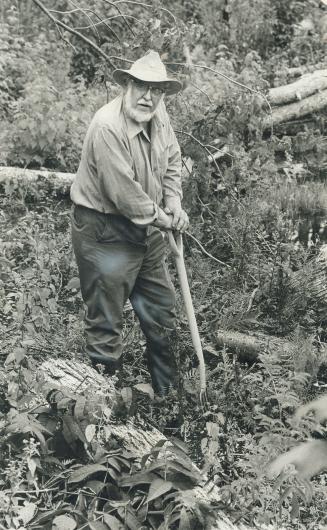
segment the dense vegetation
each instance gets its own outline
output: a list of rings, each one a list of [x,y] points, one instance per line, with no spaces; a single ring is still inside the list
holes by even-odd
[[[326,9],[320,0],[175,0],[143,2],[61,1],[43,3],[59,20],[87,37],[99,50],[52,22],[37,2],[27,0],[18,3],[2,0],[0,11],[0,165],[76,172],[85,131],[94,111],[118,92],[110,77],[114,67],[125,67],[149,48],[159,50],[170,71],[184,80],[184,92],[167,100],[167,106],[182,149],[184,202],[191,219],[190,235],[185,237],[186,262],[208,370],[208,409],[198,403],[196,363],[180,298],[178,302],[179,323],[174,344],[181,384],[165,403],[152,402],[143,355],[144,340],[131,312],[126,309],[125,366],[119,382],[120,404],[114,412],[117,421],[149,422],[172,440],[175,466],[168,467],[160,447],[155,447],[145,460],[123,450],[112,440],[106,424],[109,413],[106,390],[100,388],[96,405],[89,396],[63,390],[59,396],[38,374],[38,367],[46,358],[87,360],[83,357],[83,309],[70,241],[69,220],[70,204],[66,194],[50,194],[35,187],[2,184],[0,306],[1,319],[0,420],[0,529],[58,529],[155,528],[210,528],[211,514],[191,495],[200,478],[192,466],[191,458],[221,490],[220,508],[233,519],[250,524],[270,523],[291,528],[316,529],[326,524],[325,476],[309,481],[301,479],[292,468],[273,482],[265,474],[267,465],[276,455],[310,436],[325,437],[324,429],[311,418],[295,423],[292,416],[299,405],[321,394],[326,381],[327,347],[327,296],[316,283],[326,271],[320,263],[326,241],[327,195],[326,113],[322,111],[273,128],[265,126],[270,111],[266,96],[268,88],[288,83],[290,68],[326,69]],[[250,361],[228,346],[218,347],[217,337],[220,330],[283,339],[287,347],[263,350]]]

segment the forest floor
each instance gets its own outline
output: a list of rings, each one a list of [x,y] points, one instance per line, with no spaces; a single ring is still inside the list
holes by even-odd
[[[209,403],[205,409],[198,400],[198,372],[179,293],[178,312],[180,316],[174,345],[181,385],[164,401],[153,400],[149,377],[144,358],[145,342],[131,308],[126,306],[123,335],[124,343],[124,368],[116,384],[123,405],[118,414],[120,420],[145,422],[165,435],[187,444],[191,458],[221,490],[221,507],[235,520],[255,524],[280,521],[292,528],[316,529],[325,517],[322,500],[325,483],[323,478],[309,485],[296,482],[294,475],[282,477],[277,485],[268,481],[264,471],[268,463],[280,450],[308,433],[308,424],[300,430],[291,431],[288,419],[301,399],[317,396],[325,382],[321,372],[317,379],[318,368],[323,365],[323,356],[312,352],[312,337],[294,336],[294,351],[282,358],[268,358],[263,352],[260,362],[240,363],[236,354],[216,348],[206,315],[210,313],[214,300],[207,298],[208,287],[202,284],[205,263],[197,254],[193,269],[189,268],[191,288],[194,294],[207,365]],[[37,466],[41,466],[39,449],[29,445],[30,455],[24,464],[22,448],[13,441],[8,453],[8,427],[13,409],[31,412],[40,403],[36,391],[31,390],[31,373],[36,373],[43,362],[50,359],[70,359],[90,364],[84,353],[83,324],[84,312],[75,262],[70,242],[70,203],[65,197],[54,198],[41,193],[36,199],[9,189],[1,198],[2,266],[0,292],[2,302],[0,331],[2,367],[0,371],[1,396],[0,426],[5,434],[1,449],[1,457],[8,471],[21,470],[20,490],[32,486],[34,474],[30,463],[37,455]],[[305,364],[312,363],[314,367],[309,385],[305,370],[296,370],[295,351],[300,347]],[[83,450],[80,456],[76,449],[59,456],[74,464],[88,462]],[[53,510],[56,501],[52,500],[52,514],[63,513]],[[34,527],[32,516],[30,528],[41,528],[40,523]],[[171,270],[176,284],[176,279],[171,259]],[[26,477],[26,465],[32,477]],[[269,447],[272,439],[277,445]]]

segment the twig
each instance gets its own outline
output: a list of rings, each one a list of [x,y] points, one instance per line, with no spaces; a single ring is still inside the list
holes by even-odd
[[[131,64],[135,61],[127,59],[126,58],[113,55],[110,55],[109,57],[110,59],[114,59],[118,61],[126,62]]]
[[[173,65],[180,66],[188,68],[196,68],[205,69],[210,71],[220,76],[239,87],[247,90],[258,95],[263,98],[266,102],[271,113],[273,111],[272,110],[269,102],[266,96],[261,92],[248,86],[241,83],[221,72],[205,65],[193,64],[189,64],[173,62],[165,62],[166,65]]]
[[[109,0],[104,0],[104,2],[112,6],[117,9],[118,12],[122,17],[128,28],[131,32],[134,37],[136,35],[129,23],[126,19],[126,15],[121,12],[120,8],[115,5],[115,3],[114,3]]]
[[[210,144],[204,144],[205,146],[209,148],[214,149],[215,149],[217,153],[218,152],[222,153],[224,155],[231,156],[229,157],[234,158],[234,156],[228,152],[223,149],[221,149],[217,147]]]
[[[254,298],[259,288],[257,286],[253,291],[250,297],[249,303],[247,308],[247,312],[249,312],[252,306]]]
[[[56,24],[55,23],[55,27],[59,34],[59,36],[62,40],[64,42],[69,46],[71,47],[75,54],[76,52],[77,54],[77,50],[76,48],[64,35],[62,31],[58,25]],[[25,170],[28,164],[24,167]]]
[[[206,96],[208,100],[211,105],[213,104],[213,102],[210,98],[208,94],[202,89],[194,83],[191,81],[189,81],[190,85],[191,85],[202,93],[202,94]]]
[[[93,22],[92,18],[88,15],[87,11],[91,11],[92,13],[96,15],[93,10],[89,9],[78,8],[73,1],[74,0],[69,0],[75,8],[82,12],[85,16],[90,22],[92,24],[88,27],[90,28],[90,27],[92,28],[94,32],[96,37],[100,40],[100,36],[97,30],[96,26]],[[80,28],[73,28],[76,29],[82,29]]]
[[[94,521],[89,521],[85,524],[79,528],[79,530],[83,530],[83,529],[88,527],[89,525],[89,523],[93,522],[100,521],[101,517],[102,519],[104,514],[103,513],[98,517],[93,520]]]
[[[198,193],[197,192],[197,197],[202,207],[206,209],[212,218],[216,218],[216,214],[209,208],[208,204],[205,204],[201,199]]]
[[[102,19],[97,15],[94,13],[100,20],[100,21],[96,23],[92,23],[92,26],[88,26],[76,27],[74,28],[78,30],[87,29],[91,27],[96,26],[103,24],[104,24],[111,30],[109,31],[113,31],[111,27],[106,24],[107,21],[120,17],[127,17],[132,19],[138,22],[143,26],[146,27],[146,24],[142,23],[138,18],[131,15],[123,15],[119,14],[117,15],[113,15],[104,19]],[[117,37],[119,40],[118,36]]]
[[[91,22],[91,26],[89,26],[86,28],[92,27],[97,34],[100,41],[100,37],[98,32],[96,28],[96,26],[103,23],[114,36],[119,43],[121,43],[121,41],[119,37],[115,31],[106,23],[106,19],[101,19],[101,17],[93,10],[89,8],[88,9],[84,9],[80,8]],[[95,23],[94,23],[92,19],[87,15],[86,11],[91,11],[96,18],[101,22]],[[80,28],[76,27],[78,28],[73,28],[76,30],[83,29],[85,28]]]
[[[80,10],[80,8],[77,8],[75,9],[63,11],[59,10],[49,9],[50,14],[51,13],[62,14],[71,14],[75,12],[79,12]]]
[[[44,5],[40,0],[32,0],[34,4],[38,6],[47,16],[47,17],[51,19],[57,27],[59,26],[82,40],[94,49],[100,55],[107,60],[112,67],[115,68],[115,66],[112,62],[109,56],[99,48],[96,44],[86,37],[81,33],[75,30],[53,16],[51,13]]]
[[[200,248],[204,254],[221,265],[225,266],[230,268],[230,265],[221,261],[217,258],[215,257],[207,251],[205,249],[198,239],[190,233],[187,231],[184,233],[193,240]]]
[[[222,174],[220,169],[213,155],[210,151],[206,146],[205,144],[204,144],[198,139],[190,133],[180,130],[174,130],[174,132],[179,134],[183,134],[189,137],[195,141],[197,143],[205,150],[209,157],[211,157],[212,160],[217,170],[221,177],[222,177]]]
[[[119,0],[115,2],[114,3],[115,7],[118,4],[125,3],[129,4],[138,5],[149,8],[153,8],[155,6],[148,4],[147,4],[140,2],[129,0]],[[177,25],[177,21],[176,18],[171,11],[167,9],[160,6],[156,6],[156,8],[169,14],[173,19],[175,24]]]

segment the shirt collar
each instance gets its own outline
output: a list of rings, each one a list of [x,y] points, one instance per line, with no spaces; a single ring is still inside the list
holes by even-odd
[[[148,138],[146,131],[144,131],[142,126],[138,123],[126,116],[126,114],[124,110],[123,102],[123,98],[122,97],[121,106],[121,110],[124,116],[126,123],[127,128],[127,132],[129,139],[131,139],[138,135],[143,129],[144,132],[146,137]],[[152,125],[156,129],[160,128],[162,124],[162,122],[159,116],[159,107],[156,112],[152,119]]]
[[[124,113],[126,121],[127,126],[127,130],[128,136],[131,140],[133,138],[136,136],[142,131],[143,127],[138,123],[126,116],[126,114]]]

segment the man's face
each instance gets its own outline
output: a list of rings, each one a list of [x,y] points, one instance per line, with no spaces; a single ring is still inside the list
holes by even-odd
[[[163,98],[164,92],[161,88],[145,83],[136,80],[130,79],[127,84],[124,96],[125,109],[128,117],[139,123],[142,123],[150,121],[155,113],[159,103]]]

